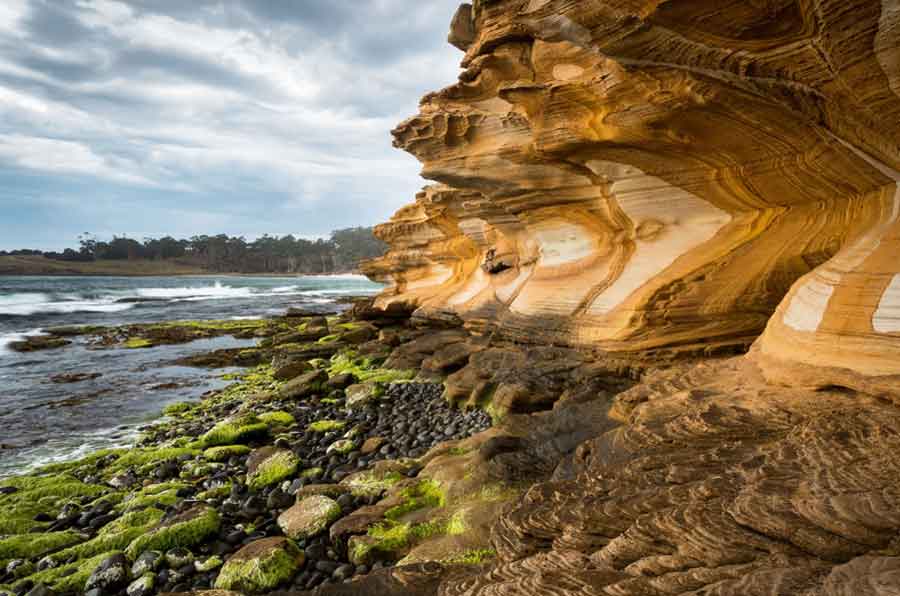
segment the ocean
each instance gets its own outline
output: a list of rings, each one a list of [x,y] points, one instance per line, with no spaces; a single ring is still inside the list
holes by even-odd
[[[357,274],[307,277],[249,277],[225,276],[167,277],[0,277],[0,477],[26,472],[45,464],[79,457],[96,449],[129,445],[139,435],[139,428],[159,418],[165,405],[199,399],[204,393],[226,386],[222,376],[234,369],[205,370],[171,364],[179,358],[216,349],[252,346],[256,341],[223,337],[178,345],[132,350],[120,348],[91,349],[81,338],[66,348],[21,354],[8,349],[9,343],[46,328],[67,325],[117,325],[177,320],[247,319],[279,316],[292,306],[320,312],[338,310],[337,297],[376,294],[382,287]],[[53,376],[83,373],[102,376],[73,383],[54,383]]]

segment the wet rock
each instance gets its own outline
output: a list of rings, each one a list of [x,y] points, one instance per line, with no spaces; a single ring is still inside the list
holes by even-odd
[[[167,551],[165,555],[165,560],[169,567],[173,569],[178,569],[188,565],[192,565],[195,559],[194,554],[188,549],[181,547],[177,547]]]
[[[377,452],[385,443],[386,439],[382,437],[369,437],[363,444],[360,451],[363,455],[366,455]]]
[[[247,464],[247,484],[250,488],[258,490],[282,481],[296,473],[299,461],[294,453],[285,449],[281,449],[271,446],[257,449],[249,456]]]
[[[143,552],[135,561],[131,569],[132,576],[139,577],[157,571],[165,559],[162,552],[152,550]]]
[[[26,596],[55,596],[55,592],[43,583],[38,583],[38,584],[24,592]]]
[[[356,377],[351,373],[343,373],[334,376],[329,379],[326,384],[326,388],[333,390],[342,390],[356,382]]]
[[[345,389],[346,403],[346,407],[350,409],[361,407],[370,403],[378,398],[383,392],[382,388],[377,383],[363,383],[349,386]]]
[[[156,576],[152,573],[146,573],[130,583],[126,589],[127,596],[150,596],[155,593],[156,581]]]
[[[341,508],[337,502],[328,497],[319,495],[305,498],[279,516],[277,521],[279,526],[288,537],[295,539],[306,539],[314,537],[322,532],[341,515]]]
[[[279,392],[280,397],[284,399],[297,399],[309,396],[321,391],[324,384],[328,379],[327,373],[323,370],[313,370],[298,377],[290,381],[283,386]]]
[[[270,591],[290,581],[305,561],[305,555],[292,540],[282,537],[274,537],[255,541],[242,548],[229,559],[222,568],[215,582],[216,589],[235,590],[247,593],[260,593]]]
[[[276,379],[286,381],[297,377],[307,372],[312,368],[307,359],[288,353],[280,352],[275,355],[272,360],[273,374]]]
[[[129,573],[128,562],[124,555],[120,554],[115,554],[103,560],[97,568],[92,573],[89,577],[85,585],[85,590],[88,591],[96,589],[103,593],[114,593],[127,585],[129,578]]]
[[[102,373],[65,373],[51,376],[51,382],[57,384],[69,384],[82,382],[99,378],[103,376]]]

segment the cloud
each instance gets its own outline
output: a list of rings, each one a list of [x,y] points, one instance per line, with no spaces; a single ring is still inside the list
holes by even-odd
[[[106,210],[103,225],[120,233],[176,233],[170,213],[180,212],[179,227],[198,226],[187,233],[291,233],[314,237],[335,228],[376,223],[410,200],[420,184],[416,160],[391,148],[389,130],[415,110],[420,95],[454,82],[460,55],[443,40],[456,3],[443,0],[301,0],[289,3],[266,0],[4,0],[0,9],[0,182],[8,182],[0,201],[17,199],[17,220],[40,226],[49,201],[67,200],[73,221],[88,231],[98,213],[91,205],[129,204],[129,210]],[[0,248],[17,248],[19,240],[6,231],[17,221],[0,215]],[[58,236],[45,247],[56,248],[75,240]]]

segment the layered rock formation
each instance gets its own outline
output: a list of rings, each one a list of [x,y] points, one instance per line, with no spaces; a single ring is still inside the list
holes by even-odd
[[[502,482],[528,479],[532,487],[500,513],[490,527],[496,562],[476,568],[400,568],[328,593],[417,593],[442,596],[557,595],[824,595],[884,596],[900,593],[900,410],[900,10],[899,0],[483,0],[462,7],[453,20],[449,41],[466,53],[459,83],[423,98],[420,113],[395,129],[396,144],[421,160],[425,177],[435,181],[376,232],[392,249],[365,268],[368,275],[392,285],[377,302],[431,321],[463,323],[476,339],[457,339],[430,358],[446,364],[445,398],[467,405],[491,404],[495,411],[526,412],[553,406],[552,413],[511,415],[493,431],[505,437],[508,453],[469,466]],[[611,380],[624,371],[644,375],[631,389]],[[699,359],[748,349],[747,356]]]
[[[459,83],[423,98],[420,113],[395,129],[396,144],[422,160],[424,176],[436,182],[376,231],[392,248],[384,258],[367,265],[366,273],[393,286],[380,302],[414,304],[420,317],[463,319],[472,329],[490,329],[509,338],[590,348],[626,357],[719,351],[746,347],[765,330],[753,353],[769,380],[819,387],[840,385],[900,398],[900,173],[900,4],[893,0],[768,0],[712,3],[702,0],[485,0],[459,9],[449,40],[466,52]]]

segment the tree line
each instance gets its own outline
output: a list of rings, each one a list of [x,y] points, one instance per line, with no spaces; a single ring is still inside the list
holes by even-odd
[[[169,236],[161,238],[145,238],[141,241],[124,236],[114,236],[111,241],[101,241],[91,234],[80,234],[78,249],[68,248],[60,252],[28,250],[0,251],[0,256],[42,256],[48,259],[73,262],[87,262],[105,260],[170,260],[219,273],[291,273],[301,274],[345,272],[354,270],[360,261],[381,256],[386,249],[386,245],[374,236],[370,227],[357,227],[333,231],[328,239],[309,240],[291,235],[276,237],[265,235],[253,241],[221,234],[214,236],[202,235],[180,240]]]

